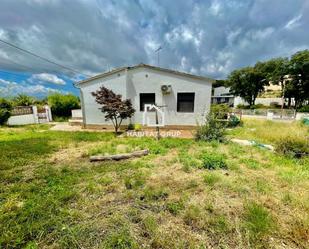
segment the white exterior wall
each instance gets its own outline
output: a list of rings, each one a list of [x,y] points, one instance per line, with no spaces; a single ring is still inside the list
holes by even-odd
[[[83,103],[84,122],[86,125],[93,124],[110,124],[105,121],[104,114],[99,110],[94,98],[91,93],[103,85],[126,98],[130,98],[136,111],[133,118],[131,120],[132,123],[142,123],[142,112],[140,112],[140,93],[155,93],[156,101],[156,105],[167,105],[162,109],[165,113],[165,125],[195,125],[204,121],[205,117],[205,113],[209,111],[211,100],[211,83],[204,80],[193,78],[146,68],[139,68],[121,72],[119,77],[117,72],[111,76],[106,77],[102,79],[97,79],[90,82],[84,83],[80,86]],[[177,112],[177,92],[195,92],[194,109],[194,113],[185,113]],[[161,91],[161,85],[172,85],[172,93],[168,95],[163,95]],[[154,113],[151,114],[154,119]],[[126,123],[130,123],[129,119]]]
[[[278,103],[280,106],[282,103],[282,98],[256,98],[255,104],[262,104],[268,106],[272,103]],[[237,107],[237,105],[241,104],[244,105],[248,105],[248,103],[240,97],[235,97],[234,102],[234,106]]]
[[[8,120],[8,125],[20,125],[33,124],[38,123],[36,119],[34,114],[29,114],[25,115],[11,116]]]
[[[105,124],[112,125],[110,121],[109,122],[105,121],[104,115],[99,108],[101,106],[96,103],[94,98],[91,93],[99,89],[99,87],[104,86],[112,90],[117,94],[121,94],[123,98],[127,98],[126,95],[126,76],[124,72],[120,72],[118,77],[118,73],[100,79],[96,79],[90,82],[84,83],[81,87],[81,94],[83,114],[83,120],[86,125],[90,124],[97,125]]]
[[[82,109],[73,109],[75,110],[71,110],[72,118],[81,119],[83,118]]]
[[[221,96],[230,95],[230,87],[227,87],[222,86],[214,88],[214,92],[213,96],[216,97],[216,96],[220,97]]]

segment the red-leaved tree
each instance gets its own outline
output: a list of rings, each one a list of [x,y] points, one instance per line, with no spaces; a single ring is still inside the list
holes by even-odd
[[[99,108],[104,114],[105,112],[105,119],[106,121],[111,120],[115,129],[115,133],[118,133],[118,131],[123,120],[129,118],[133,116],[135,112],[135,110],[132,105],[131,100],[128,99],[122,100],[122,96],[118,94],[116,94],[111,90],[103,86],[98,90],[92,93],[92,94],[95,98],[96,102],[101,105],[103,106]]]

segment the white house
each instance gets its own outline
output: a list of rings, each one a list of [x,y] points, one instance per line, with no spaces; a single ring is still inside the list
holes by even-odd
[[[229,106],[233,106],[234,102],[234,95],[230,93],[230,88],[228,87],[221,86],[219,87],[215,87],[213,90],[212,103],[215,104],[228,104]]]
[[[103,73],[76,83],[76,85],[80,90],[83,121],[84,127],[91,128],[99,128],[111,125],[105,118],[94,98],[91,93],[97,90],[102,86],[112,90],[117,94],[121,94],[123,99],[130,99],[136,111],[134,115],[130,120],[125,120],[124,126],[130,123],[135,124],[142,124],[143,120],[144,104],[155,104],[160,107],[164,113],[165,125],[167,128],[180,127],[189,127],[205,121],[205,114],[209,111],[211,102],[211,90],[214,80],[210,78],[190,74],[143,64],[130,67],[121,67],[105,73]],[[155,114],[153,111],[150,118],[155,118]]]

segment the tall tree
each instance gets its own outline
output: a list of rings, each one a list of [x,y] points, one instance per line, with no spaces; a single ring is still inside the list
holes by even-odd
[[[268,84],[267,80],[266,79],[265,74],[253,67],[247,67],[238,70],[234,70],[229,76],[227,81],[227,85],[230,86],[231,90],[232,93],[243,98],[250,106],[254,105],[258,94],[264,91],[264,86]]]
[[[106,121],[111,120],[115,129],[115,133],[118,133],[118,131],[120,127],[123,120],[132,117],[135,112],[135,110],[132,105],[131,100],[128,99],[122,100],[122,96],[118,94],[116,94],[111,90],[103,86],[100,89],[95,92],[92,92],[93,97],[94,96],[97,103],[103,107],[100,107],[101,111],[105,114],[105,117]]]
[[[304,50],[296,53],[291,57],[289,71],[289,76],[290,80],[288,82],[286,86],[285,95],[288,96],[293,97],[295,101],[295,107],[298,108],[302,106],[306,102],[304,101],[309,101],[309,50]]]

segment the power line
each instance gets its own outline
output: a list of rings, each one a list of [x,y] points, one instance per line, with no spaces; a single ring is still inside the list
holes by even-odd
[[[35,69],[34,68],[21,64],[14,61],[8,58],[3,58],[2,56],[1,60],[5,60],[9,62],[14,64],[15,65],[22,67],[29,70],[30,69],[31,70]]]
[[[1,39],[0,38],[0,42],[1,42],[7,45],[24,52],[25,53],[29,54],[40,59],[55,65],[59,67],[63,68],[70,71],[90,77],[90,75],[87,75],[80,72],[76,70],[66,66],[60,64],[43,57],[34,53],[30,51],[17,46],[13,44],[8,42]]]

